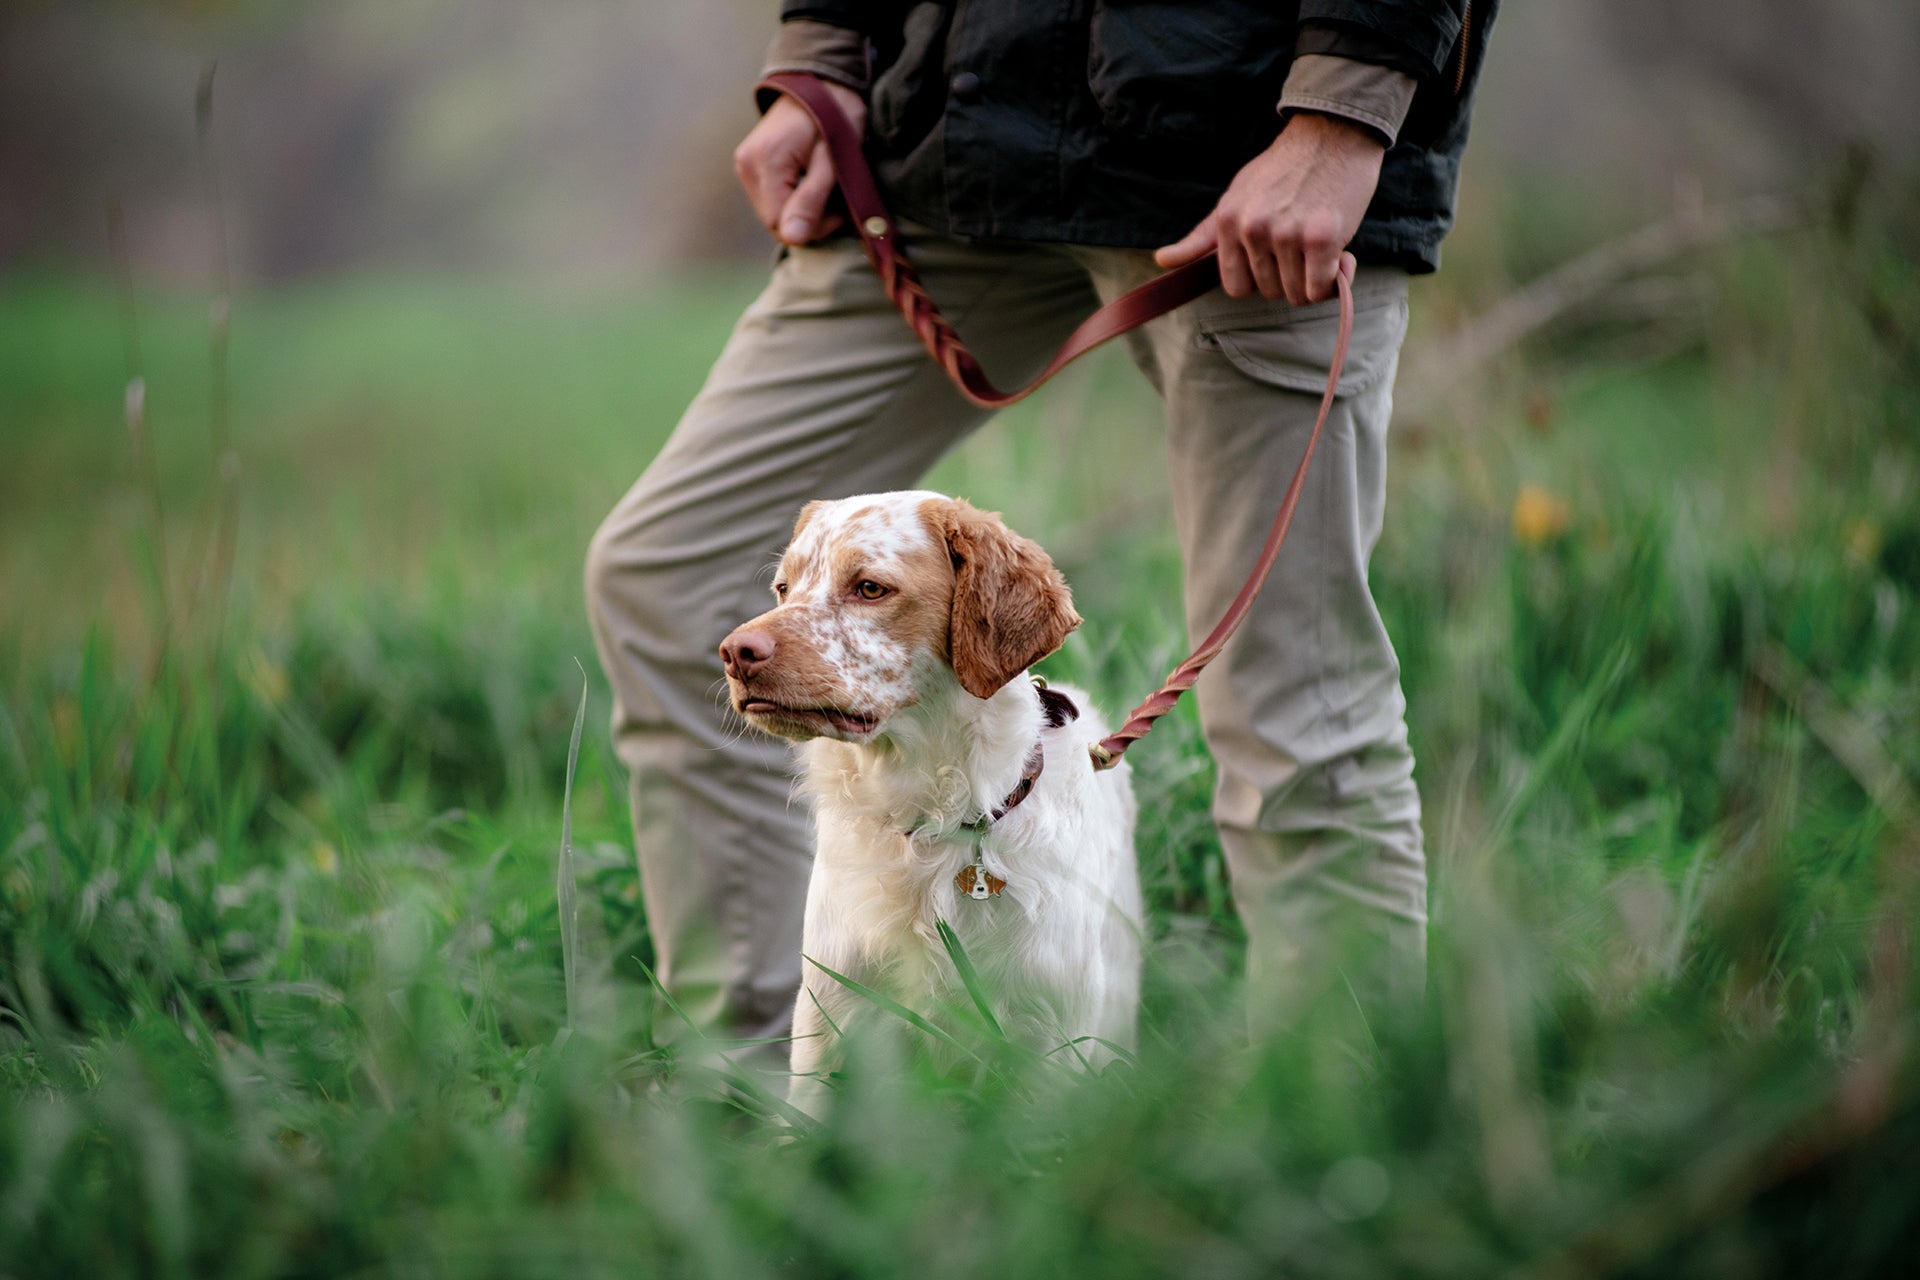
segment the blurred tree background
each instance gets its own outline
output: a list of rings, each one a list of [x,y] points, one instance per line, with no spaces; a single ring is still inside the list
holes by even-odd
[[[25,258],[106,259],[105,206],[124,205],[130,254],[141,272],[182,279],[204,273],[208,245],[191,107],[198,79],[217,62],[213,139],[222,170],[231,262],[237,278],[267,281],[368,268],[584,276],[639,273],[688,259],[762,253],[763,238],[732,186],[730,147],[753,119],[747,90],[774,21],[774,0],[576,0],[538,7],[505,0],[338,0],[318,5],[275,0],[10,0],[0,8],[0,264]],[[1742,0],[1674,5],[1647,0],[1528,0],[1502,12],[1476,118],[1465,217],[1491,186],[1508,180],[1550,187],[1602,228],[1643,221],[1671,206],[1677,184],[1712,199],[1829,174],[1845,152],[1909,162],[1920,145],[1920,108],[1910,80],[1920,61],[1920,7],[1902,0]]]

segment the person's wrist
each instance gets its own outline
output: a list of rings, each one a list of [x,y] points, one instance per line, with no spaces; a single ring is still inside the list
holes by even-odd
[[[1385,154],[1386,146],[1375,129],[1368,124],[1335,114],[1311,110],[1296,110],[1289,114],[1281,136],[1291,133],[1300,138],[1309,139],[1338,150],[1360,154]]]

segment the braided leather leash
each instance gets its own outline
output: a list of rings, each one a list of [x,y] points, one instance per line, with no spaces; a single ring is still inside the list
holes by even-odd
[[[984,408],[1000,408],[1025,398],[1080,355],[1214,289],[1219,283],[1217,260],[1212,254],[1150,280],[1104,306],[1075,329],[1041,373],[1025,386],[1010,392],[997,389],[927,293],[902,248],[898,229],[883,203],[864,153],[864,140],[822,82],[810,74],[786,72],[769,76],[757,86],[791,96],[813,119],[829,149],[841,194],[866,252],[898,309],[936,362],[943,366],[966,399]],[[1089,748],[1095,769],[1109,768],[1171,708],[1221,650],[1245,618],[1271,570],[1288,531],[1308,467],[1333,404],[1352,332],[1354,258],[1343,252],[1337,277],[1340,315],[1336,344],[1314,427],[1255,566],[1223,617],[1201,644],[1170,675],[1162,687],[1140,704],[1117,731]]]

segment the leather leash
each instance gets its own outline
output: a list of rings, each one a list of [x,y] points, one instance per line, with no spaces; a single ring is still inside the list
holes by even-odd
[[[887,210],[865,156],[863,135],[846,117],[823,82],[807,73],[783,72],[766,77],[758,87],[789,95],[811,116],[826,143],[853,226],[891,299],[936,362],[945,368],[963,396],[982,408],[1000,408],[1025,398],[1080,355],[1211,291],[1220,281],[1213,253],[1148,281],[1100,308],[1071,333],[1043,371],[1025,386],[1010,392],[997,389],[928,294],[904,252],[896,224]],[[1176,667],[1162,687],[1135,708],[1119,730],[1089,748],[1095,770],[1109,768],[1171,708],[1221,650],[1249,612],[1276,559],[1288,531],[1309,465],[1334,402],[1352,331],[1354,258],[1343,252],[1336,280],[1341,312],[1337,340],[1314,428],[1255,566],[1219,623],[1187,659]]]

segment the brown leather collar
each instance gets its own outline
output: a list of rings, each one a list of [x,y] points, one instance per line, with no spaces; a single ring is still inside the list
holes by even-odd
[[[1042,742],[1036,739],[1025,760],[1021,779],[996,809],[956,829],[977,840],[984,837],[992,826],[1029,797],[1045,768],[1045,756]],[[1050,688],[1038,675],[1031,677],[1039,695],[1046,726],[1056,728],[1079,717],[1078,707],[1066,695]],[[906,831],[911,836],[924,829],[923,825],[917,824]]]
[[[982,830],[1001,819],[1009,812],[1027,799],[1044,769],[1045,757],[1041,743],[1036,741],[1025,760],[1022,778],[998,808],[977,824]]]
[[[986,828],[1024,801],[1031,793],[1046,764],[1042,743],[1036,740],[1026,759],[1021,780],[1000,806],[985,818],[974,824],[983,834]],[[1049,687],[1040,676],[1031,677],[1039,696],[1044,718],[1048,727],[1057,728],[1079,717],[1078,708],[1068,696]]]
[[[1042,744],[1036,741],[1025,760],[1021,779],[997,808],[970,822],[964,823],[950,832],[955,836],[964,835],[976,841],[984,838],[994,825],[1029,797],[1044,770],[1045,758]],[[904,833],[910,838],[927,829],[925,822],[908,827]]]
[[[1039,777],[1044,770],[1045,758],[1042,744],[1036,740],[1026,760],[1021,780],[998,808],[963,828],[977,842],[983,839],[993,825],[1030,796]],[[998,897],[1006,887],[1006,880],[987,872],[977,843],[974,861],[955,875],[954,882],[961,894],[971,899]]]

